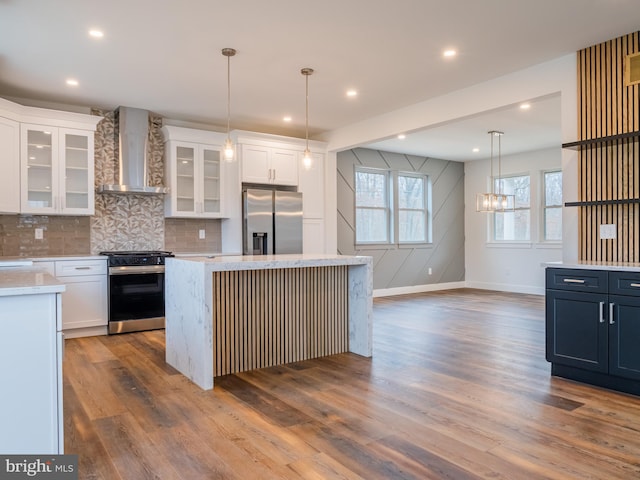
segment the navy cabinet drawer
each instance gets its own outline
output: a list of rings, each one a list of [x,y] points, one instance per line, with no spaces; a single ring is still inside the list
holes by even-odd
[[[598,270],[568,269],[556,268],[546,268],[546,289],[578,291],[600,293],[607,293],[608,287],[607,279],[609,272]]]
[[[623,272],[613,271],[609,273],[609,293],[611,294],[635,296],[640,296],[640,272]]]

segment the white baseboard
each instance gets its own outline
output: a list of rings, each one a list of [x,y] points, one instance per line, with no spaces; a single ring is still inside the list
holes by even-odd
[[[88,327],[71,329],[63,330],[64,336],[65,339],[78,338],[92,336],[108,335],[107,326],[95,326],[93,327]]]
[[[471,281],[466,281],[466,288],[471,288],[505,292],[529,294],[536,295],[544,295],[545,291],[544,287],[538,287],[526,285],[518,285],[499,283],[495,283]]]
[[[544,287],[536,287],[525,285],[517,285],[496,283],[465,281],[453,282],[402,287],[398,287],[385,289],[375,289],[373,292],[373,298],[418,293],[463,288],[471,288],[487,290],[538,295],[545,295]]]
[[[429,284],[413,286],[389,288],[387,289],[377,289],[373,291],[373,297],[381,297],[419,293],[434,291],[454,289],[461,288],[465,288],[466,284],[463,280],[462,282],[453,282],[434,284]]]

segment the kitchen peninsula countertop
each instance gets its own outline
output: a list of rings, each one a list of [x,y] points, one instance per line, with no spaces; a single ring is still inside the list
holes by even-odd
[[[591,270],[624,271],[631,272],[640,272],[640,263],[626,262],[614,262],[592,261],[579,261],[575,262],[549,262],[541,264],[543,267],[552,268],[580,269]]]
[[[294,255],[235,255],[166,258],[165,285],[166,361],[203,389],[213,389],[214,376],[304,360],[348,351],[366,357],[372,356],[373,257],[317,254]]]
[[[65,285],[58,281],[52,276],[36,267],[17,267],[9,269],[0,269],[0,296],[30,295],[37,294],[58,293],[65,291]]]

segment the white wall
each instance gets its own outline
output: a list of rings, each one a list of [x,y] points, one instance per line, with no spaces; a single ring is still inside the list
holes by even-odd
[[[525,293],[544,294],[544,268],[540,265],[544,262],[558,261],[562,260],[562,243],[543,242],[542,217],[542,172],[561,168],[562,152],[560,148],[554,148],[502,157],[502,175],[523,174],[530,174],[531,202],[531,241],[524,243],[498,243],[489,241],[490,218],[489,214],[474,211],[476,194],[490,191],[490,166],[488,159],[465,162],[465,233],[466,283],[467,287]]]
[[[342,151],[375,141],[447,122],[551,94],[561,94],[561,137],[563,144],[577,140],[577,63],[575,53],[454,92],[326,133],[321,139],[328,142],[328,151],[333,152]],[[536,266],[534,270],[511,268],[509,281],[505,284],[503,277],[493,277],[492,265],[485,261],[486,275],[482,281],[478,269],[482,260],[473,258],[480,253],[501,252],[501,262],[515,258],[515,266],[524,249],[513,249],[505,254],[506,249],[486,249],[486,239],[482,237],[478,246],[480,250],[466,253],[467,264],[466,279],[494,286],[501,285],[500,289],[512,289],[520,284],[521,291],[543,293],[538,289],[542,284],[539,263],[534,257],[568,261],[578,259],[578,217],[576,208],[563,208],[563,244],[561,249],[547,249],[535,244],[525,253],[523,263]],[[577,200],[577,154],[574,150],[558,150],[556,160],[563,170],[563,191],[566,201]],[[336,209],[327,205],[327,232],[332,231],[337,223]],[[468,213],[475,213],[475,190],[472,196],[466,200]],[[467,244],[476,236],[472,225],[466,225]],[[335,185],[335,168],[332,172],[328,171],[327,186]]]

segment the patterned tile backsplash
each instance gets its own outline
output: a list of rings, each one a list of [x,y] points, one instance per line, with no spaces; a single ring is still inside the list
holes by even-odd
[[[221,220],[164,219],[164,196],[95,194],[95,215],[91,217],[0,215],[0,256],[43,256],[96,254],[106,250],[167,250],[175,252],[219,252],[221,248]],[[116,147],[114,137],[114,113],[93,109],[92,114],[105,117],[97,126],[95,137],[95,185],[119,182],[114,152]],[[149,121],[150,131],[147,172],[149,185],[162,185],[164,180],[164,149],[161,117],[151,114]],[[35,228],[43,228],[43,240],[35,240]],[[205,239],[199,240],[199,230],[205,230]]]

